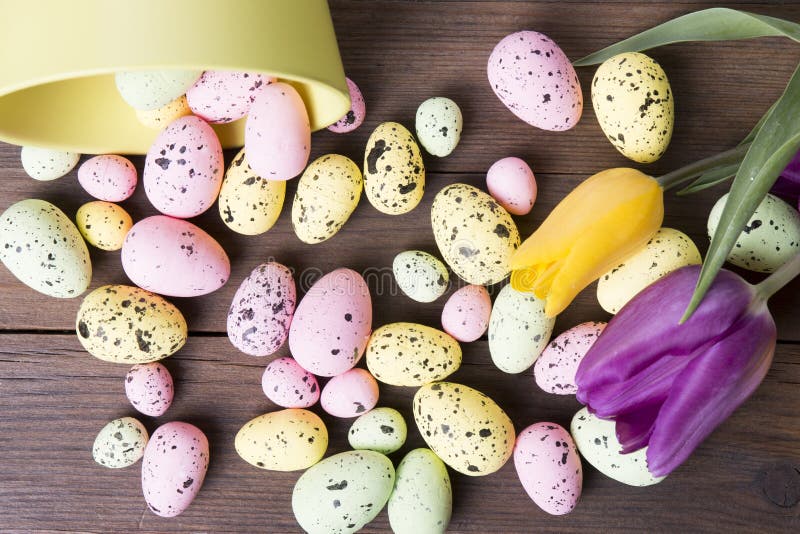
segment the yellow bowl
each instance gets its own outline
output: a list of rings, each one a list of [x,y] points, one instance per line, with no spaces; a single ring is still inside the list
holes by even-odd
[[[349,110],[350,101],[328,6],[326,0],[81,0],[73,3],[63,0],[3,0],[0,21],[0,140],[21,145],[32,145],[83,153],[145,154],[157,133],[138,122],[134,109],[128,106],[117,92],[113,73],[126,70],[166,69],[229,70],[268,73],[296,86],[306,104],[314,131],[332,124]],[[243,146],[244,119],[215,128],[224,147]]]

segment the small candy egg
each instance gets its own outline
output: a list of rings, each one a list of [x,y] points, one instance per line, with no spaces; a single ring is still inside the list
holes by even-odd
[[[348,133],[358,128],[363,123],[366,112],[365,102],[362,94],[358,86],[350,78],[346,78],[351,104],[350,110],[340,119],[335,123],[327,128],[334,133]]]
[[[102,250],[113,251],[121,249],[127,234],[133,225],[132,217],[120,206],[109,202],[99,201],[94,201],[81,205],[76,214],[76,225],[81,234],[89,244]]]
[[[535,362],[534,373],[537,385],[543,390],[549,393],[564,395],[573,394],[577,392],[575,377],[579,364],[606,326],[605,322],[584,322],[564,332],[554,339],[542,352]]]
[[[328,432],[324,423],[315,413],[302,409],[285,409],[259,416],[246,423],[237,433],[235,439],[235,448],[240,457],[253,466],[263,469],[277,471],[293,471],[307,469],[321,460],[327,450],[328,442]]]
[[[487,330],[489,323],[491,311],[491,299],[485,287],[476,285],[469,285],[461,288],[452,294],[445,304],[442,313],[442,325],[444,330],[459,342],[472,342],[481,337]]]
[[[287,408],[307,408],[313,405],[320,399],[320,389],[316,377],[304,369],[291,357],[282,357],[274,360],[267,365],[262,376],[262,389],[269,400],[279,406]]]
[[[433,97],[424,101],[417,109],[415,121],[417,137],[426,151],[435,156],[442,157],[448,156],[455,149],[459,142],[463,125],[463,120],[461,110],[453,100],[445,97]]]
[[[142,125],[155,130],[162,130],[176,119],[186,116],[191,115],[192,111],[189,106],[185,95],[182,95],[166,104],[158,108],[151,110],[135,110],[137,118]]]
[[[396,473],[397,482],[388,502],[388,515],[391,528],[395,534],[445,534],[452,514],[452,491],[450,479],[445,465],[434,452],[426,448],[419,448],[408,453],[398,465]]]
[[[153,110],[164,106],[184,94],[195,82],[201,75],[203,71],[189,70],[144,70],[117,72],[115,78],[116,86],[123,99],[132,107],[139,110]]]
[[[262,74],[231,71],[216,71],[210,70],[204,72],[196,82],[187,90],[186,95],[188,104],[194,114],[211,123],[227,123],[243,118],[249,111],[250,107],[256,96],[268,84],[277,80]]]
[[[127,398],[138,411],[148,416],[157,417],[163,415],[171,405],[174,394],[173,379],[167,368],[158,362],[134,365],[128,372],[125,379],[125,390]]]
[[[142,458],[148,441],[148,433],[143,424],[133,417],[123,417],[109,422],[99,432],[93,444],[93,460],[104,467],[115,468],[123,468],[132,465]]]
[[[401,448],[405,442],[407,435],[407,427],[403,416],[395,409],[380,406],[358,417],[351,426],[348,435],[348,442],[353,449],[360,450],[372,450],[384,454],[389,454]]]
[[[756,209],[737,240],[727,259],[732,264],[751,271],[769,273],[774,271],[800,251],[800,215],[796,209],[772,194],[768,194]],[[708,220],[708,233],[711,237],[716,233],[729,193],[719,199],[710,212]]]
[[[425,303],[433,302],[446,292],[449,282],[449,275],[446,267],[438,258],[426,252],[417,250],[400,252],[393,260],[393,273],[396,281],[403,293],[413,300]]]
[[[495,162],[487,172],[486,180],[489,193],[505,210],[514,215],[525,215],[530,212],[537,197],[537,184],[533,172],[524,160],[514,157],[506,157]]]
[[[120,202],[130,197],[133,193],[137,184],[137,172],[133,164],[127,159],[121,156],[108,154],[96,156],[85,161],[78,169],[78,181],[87,193],[100,200],[111,202]]]
[[[377,126],[369,137],[365,151],[364,166],[364,185],[367,198],[371,205],[380,212],[391,215],[399,215],[411,211],[418,205],[424,194],[425,184],[425,167],[417,144],[410,132],[401,124],[394,122],[384,122]]]
[[[379,387],[374,377],[364,369],[355,368],[331,378],[324,387],[321,394],[321,406],[328,413],[336,417],[345,418],[352,418],[369,411],[376,406],[379,396]]]
[[[80,154],[71,152],[60,151],[51,149],[29,146],[23,146],[20,155],[23,168],[28,175],[33,178],[40,181],[51,181],[62,177],[69,173],[77,164],[80,158]]]

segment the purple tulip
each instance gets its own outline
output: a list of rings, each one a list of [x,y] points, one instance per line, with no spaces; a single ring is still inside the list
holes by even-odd
[[[771,189],[770,192],[780,197],[794,205],[797,205],[800,194],[800,153],[799,151],[781,173],[777,180]]]

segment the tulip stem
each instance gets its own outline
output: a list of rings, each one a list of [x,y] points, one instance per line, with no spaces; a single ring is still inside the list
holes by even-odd
[[[750,147],[751,143],[746,143],[731,149],[697,161],[666,174],[655,178],[664,191],[671,189],[708,171],[717,167],[725,166],[742,161]]]
[[[790,282],[800,274],[800,253],[797,253],[768,277],[755,286],[758,293],[766,300]]]

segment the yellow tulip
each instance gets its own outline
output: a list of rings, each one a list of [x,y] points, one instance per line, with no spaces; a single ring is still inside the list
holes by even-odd
[[[532,292],[538,297],[546,300],[545,314],[552,317],[564,310],[580,291],[645,244],[661,226],[663,218],[663,190],[655,179],[631,168],[614,168],[597,173],[582,183],[561,201],[540,226],[519,248],[511,258],[511,286],[518,291]]]

